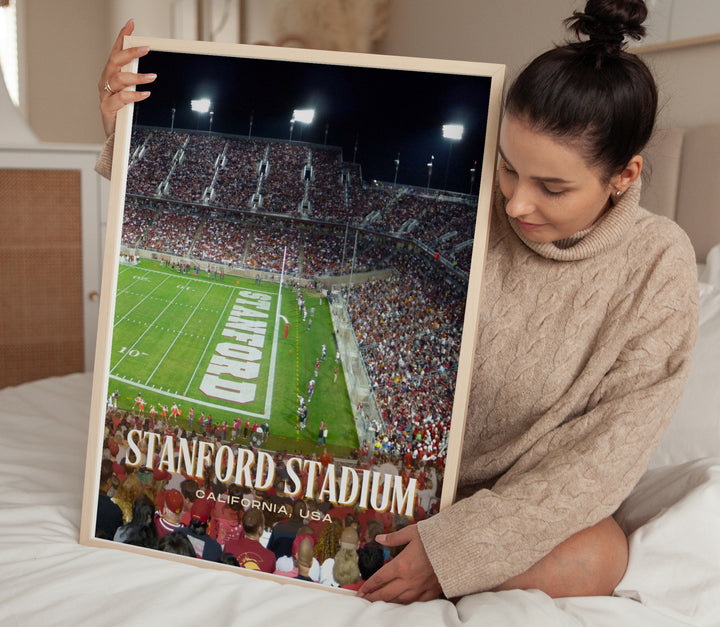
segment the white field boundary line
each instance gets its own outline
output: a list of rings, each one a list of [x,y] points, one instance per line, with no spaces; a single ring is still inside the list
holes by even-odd
[[[154,388],[135,381],[114,375],[110,375],[109,379],[125,383],[134,387],[182,401],[182,403],[189,403],[193,405],[202,406],[243,415],[259,419],[265,419],[264,415],[208,402],[200,399],[190,398],[180,394]]]
[[[117,368],[122,362],[138,344],[149,331],[154,326],[167,310],[182,294],[189,284],[187,283],[178,289],[178,294],[170,301],[147,327],[145,331],[141,334],[129,349],[125,353],[122,358],[111,367],[111,372]]]
[[[269,366],[268,383],[266,390],[266,400],[264,413],[268,422],[271,418],[272,400],[274,389],[276,362],[277,364],[277,352],[279,329],[279,318],[281,314],[282,295],[282,291],[284,280],[284,273],[287,254],[287,247],[285,247],[283,253],[283,259],[277,296],[276,311],[273,334],[273,339],[270,362]]]
[[[151,380],[166,358],[189,323],[212,288],[212,284],[210,284],[200,300],[197,303],[191,314],[187,318],[180,330],[176,333],[175,337],[163,356],[158,362],[155,368],[146,381],[145,384],[149,384]]]
[[[174,278],[182,279],[188,281],[203,283],[203,284],[208,283],[209,280],[180,274]],[[229,289],[239,289],[239,285],[232,285],[222,281],[211,281],[212,284]],[[144,272],[158,274],[172,277],[176,275],[170,274],[166,272],[154,269],[146,268],[140,268]],[[272,296],[274,292],[263,290],[253,289],[253,291],[270,295]],[[237,279],[249,280],[245,277],[234,277]],[[252,288],[246,287],[245,289],[250,289]],[[227,278],[230,275],[226,275]]]
[[[161,287],[168,281],[169,277],[160,283],[153,288],[150,292],[139,301],[120,319],[115,321],[113,325],[113,329],[114,328],[121,323],[134,311],[139,307],[149,298],[153,295],[153,293]],[[121,293],[116,294],[119,296]]]
[[[194,371],[188,382],[187,386],[184,392],[183,397],[188,391],[196,375],[201,363],[204,361],[206,353],[213,342],[217,329],[221,321],[225,321],[227,318],[226,312],[229,305],[235,295],[235,291],[231,290],[227,301],[222,311],[220,316],[218,316],[215,326],[209,336],[209,338],[205,348],[200,358],[197,363]]]
[[[280,324],[280,317],[282,298],[282,280],[279,286],[276,307],[276,313],[273,334],[273,339],[269,367],[268,382],[266,390],[265,412],[266,420],[270,421],[271,415],[273,394],[274,390],[275,374],[277,359],[278,340]]]

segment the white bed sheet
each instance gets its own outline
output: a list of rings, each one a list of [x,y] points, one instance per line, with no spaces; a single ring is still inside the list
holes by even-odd
[[[689,625],[720,626],[720,459],[704,459],[693,464],[653,470],[633,494],[623,510],[622,523],[632,530],[630,568],[621,585],[623,598],[585,598],[553,600],[536,590],[470,595],[455,605],[441,600],[408,606],[366,602],[354,597],[251,578],[235,572],[216,571],[117,550],[86,547],[78,543],[82,486],[91,382],[90,375],[80,374],[44,380],[0,391],[0,624],[4,626],[101,625],[322,625],[382,625],[405,626],[477,625],[558,627],[593,626],[673,627]]]

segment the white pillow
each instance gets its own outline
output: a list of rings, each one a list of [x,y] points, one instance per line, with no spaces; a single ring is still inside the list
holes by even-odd
[[[718,600],[720,593],[720,458],[700,460],[677,466],[656,469],[647,473],[616,514],[619,524],[629,536],[630,558],[627,571],[615,591],[615,596],[630,597],[663,614],[676,617],[679,625],[718,626]]]
[[[651,461],[650,468],[679,464],[702,457],[720,456],[720,244],[708,253],[707,263],[700,271],[701,282],[699,286],[699,329],[690,372],[684,393],[674,418]]]
[[[714,286],[720,290],[720,245],[716,245],[708,253],[705,264],[699,265],[698,269],[699,279],[700,283],[706,283]]]

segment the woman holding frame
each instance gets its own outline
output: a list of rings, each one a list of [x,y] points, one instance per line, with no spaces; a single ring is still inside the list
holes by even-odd
[[[610,594],[623,576],[628,560],[627,540],[612,515],[642,475],[680,399],[689,368],[697,327],[696,266],[691,243],[678,226],[639,207],[642,151],[652,135],[657,107],[657,90],[651,73],[639,58],[624,51],[625,38],[641,39],[647,10],[643,0],[591,0],[566,22],[578,39],[540,55],[525,68],[509,89],[499,141],[500,163],[485,273],[457,502],[427,520],[376,539],[386,546],[405,546],[401,553],[363,584],[358,594],[369,600],[408,602],[508,588],[539,589],[554,597]],[[122,73],[119,68],[148,52],[142,48],[121,50],[122,37],[133,32],[131,21],[122,30],[100,79],[101,111],[106,132],[112,134],[116,112],[126,104],[147,98],[147,92],[121,90],[151,82],[155,75]]]

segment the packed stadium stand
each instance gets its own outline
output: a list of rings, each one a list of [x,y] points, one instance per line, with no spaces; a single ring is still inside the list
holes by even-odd
[[[156,250],[161,242],[172,240],[172,253],[214,262],[232,259],[234,265],[242,264],[242,234],[231,226],[232,252],[221,254],[209,242],[218,242],[217,220],[243,229],[243,215],[253,212],[285,219],[278,227],[297,229],[297,222],[289,223],[288,219],[299,218],[360,228],[362,233],[394,234],[401,241],[420,245],[427,252],[436,253],[450,265],[468,274],[474,223],[466,218],[475,208],[475,199],[467,196],[389,184],[363,183],[359,164],[343,162],[340,148],[281,141],[142,127],[135,127],[132,138],[128,180],[128,205],[123,240],[126,244]],[[350,268],[337,251],[338,242],[335,236],[323,248],[308,241],[308,252],[317,251],[321,258],[306,256],[306,276],[348,273]],[[202,230],[181,238],[179,231],[194,227]],[[258,267],[255,254],[248,256],[249,267]],[[162,213],[177,214],[178,225],[172,225],[173,217]],[[190,209],[195,212],[196,219],[185,219]],[[249,241],[250,246],[256,250],[262,243]],[[292,249],[297,253],[304,247],[295,244]],[[265,237],[268,231],[260,229],[259,238]],[[153,221],[151,212],[160,212]],[[196,241],[193,250],[187,245]]]
[[[279,273],[284,269],[286,275],[309,280],[332,276],[347,300],[347,311],[372,388],[379,424],[373,424],[378,451],[393,455],[409,450],[418,460],[442,458],[451,411],[465,297],[472,253],[476,197],[388,183],[364,182],[360,164],[344,162],[340,148],[305,143],[135,126],[132,137],[122,241],[129,248],[176,256],[188,264],[222,264],[228,268]],[[387,271],[390,278],[373,279],[372,272]],[[369,273],[362,282],[347,280],[360,273]]]

